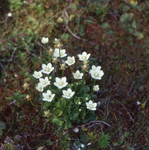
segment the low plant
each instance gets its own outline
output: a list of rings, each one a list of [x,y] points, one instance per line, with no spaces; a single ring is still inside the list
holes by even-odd
[[[65,49],[61,49],[62,45],[59,39],[55,39],[54,43],[57,48],[49,50],[51,61],[47,64],[42,64],[42,69],[39,71],[34,71],[33,77],[37,79],[40,82],[36,85],[36,89],[40,92],[40,96],[37,101],[43,102],[43,108],[44,116],[50,119],[50,121],[54,123],[59,126],[63,127],[65,129],[71,128],[75,122],[76,124],[80,123],[85,123],[89,121],[96,120],[97,118],[95,112],[97,105],[94,101],[96,97],[93,93],[99,91],[99,86],[95,84],[96,80],[100,80],[104,74],[100,66],[89,65],[90,54],[83,52],[82,54],[78,54],[79,61],[77,63],[75,56],[68,56]],[[90,78],[89,73],[94,84],[88,85],[87,84],[86,80]],[[49,40],[42,38],[43,44],[46,44]],[[67,59],[64,58],[67,56]]]
[[[99,138],[98,142],[100,147],[103,148],[107,148],[109,146],[110,140],[109,142],[110,138],[108,134],[106,134],[102,133]]]

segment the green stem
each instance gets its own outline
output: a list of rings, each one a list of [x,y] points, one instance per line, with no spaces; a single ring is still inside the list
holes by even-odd
[[[85,77],[85,70],[83,73],[83,82],[80,89],[82,89],[83,85],[84,85]]]
[[[16,28],[18,25],[18,11],[16,11]]]
[[[85,80],[85,70],[83,73],[83,84]]]
[[[93,84],[92,91],[91,92],[91,96],[93,94],[94,90],[93,89],[95,85],[96,81],[96,79],[94,79]]]
[[[62,78],[64,75],[64,70],[62,68]]]
[[[60,52],[60,48],[59,47],[59,52],[60,60],[60,64],[62,64],[61,56]]]
[[[29,90],[28,88],[27,90],[28,92],[31,97],[31,99],[29,99],[30,102],[33,106],[42,107],[34,104],[33,103],[32,101],[33,97],[30,91]],[[35,102],[36,102],[36,101],[35,100]]]

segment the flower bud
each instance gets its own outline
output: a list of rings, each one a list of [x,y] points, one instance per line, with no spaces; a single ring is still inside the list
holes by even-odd
[[[61,70],[65,70],[66,68],[65,62],[64,64],[61,64],[60,67]]]
[[[87,71],[88,67],[87,65],[83,65],[82,68],[84,71]]]
[[[59,43],[55,45],[55,47],[60,48],[63,46],[61,43]]]
[[[27,95],[26,98],[28,102],[31,98],[30,95]]]
[[[86,60],[87,61],[83,61],[84,66],[85,65],[88,65],[88,61]]]
[[[44,111],[44,115],[42,116],[49,118],[50,116],[50,111],[48,110],[49,111]]]
[[[78,105],[82,104],[80,103],[82,102],[78,102]]]
[[[80,132],[79,131],[79,128],[75,128],[72,130],[76,133]]]
[[[56,64],[58,61],[58,60],[55,56],[52,61],[54,61],[52,62]]]
[[[49,54],[53,54],[53,49],[51,48],[50,47]]]
[[[30,84],[29,84],[25,82],[23,86],[22,86],[24,89],[28,89]]]
[[[63,21],[64,21],[62,17],[60,17],[57,19],[57,23],[63,23]]]

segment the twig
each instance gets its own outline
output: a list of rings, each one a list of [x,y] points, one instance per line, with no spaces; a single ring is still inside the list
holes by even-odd
[[[108,0],[105,5],[107,7],[110,1],[111,0]]]
[[[116,100],[116,101],[122,105],[127,112],[130,118],[133,122],[134,124],[134,121],[130,114],[126,108],[120,101]]]
[[[43,48],[43,49],[48,50],[38,42],[36,43]]]
[[[37,57],[37,58],[42,59],[41,57],[31,53],[28,53],[31,55]]]
[[[7,74],[3,65],[0,63],[1,66],[5,73],[5,76],[7,76]]]
[[[129,95],[132,90],[133,86],[135,82],[134,80],[130,88],[130,89],[127,94],[129,97]]]
[[[103,121],[91,121],[87,123],[82,125],[78,125],[77,127],[79,127],[89,125],[92,123],[99,124],[97,123],[102,123],[107,125],[107,126],[111,127],[109,124]]]
[[[7,105],[9,105],[9,106],[13,104],[16,105],[16,100],[15,100]]]
[[[139,149],[148,145],[143,145],[137,148],[133,148],[135,149]]]
[[[14,54],[17,49],[17,48],[13,50],[15,51],[13,51],[10,59],[8,60],[0,60],[6,62],[11,62],[13,58]]]
[[[107,114],[106,117],[107,117],[109,113],[108,108],[110,98],[108,96],[106,99],[106,104],[105,102]]]
[[[84,143],[84,141],[80,139],[69,138],[72,140],[79,141],[80,141]]]

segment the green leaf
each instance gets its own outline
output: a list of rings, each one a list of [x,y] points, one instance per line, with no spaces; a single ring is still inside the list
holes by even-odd
[[[61,98],[60,101],[61,108],[64,108],[66,106],[66,102],[65,98]]]
[[[89,87],[85,85],[80,91],[80,95],[82,98],[85,93],[86,95],[88,91],[89,93],[90,89]]]
[[[148,133],[147,138],[149,141],[149,135]]]
[[[135,30],[137,27],[136,21],[133,21],[132,26]]]
[[[66,101],[65,98],[61,98],[58,102],[55,103],[55,107],[56,107],[61,110],[63,110],[66,105]]]
[[[80,31],[79,33],[82,37],[84,34],[84,27],[81,23],[80,27]]]
[[[0,121],[0,129],[6,129],[6,126],[4,122]]]
[[[110,138],[108,134],[106,134],[102,133],[99,138],[99,141],[98,142],[101,148],[107,148],[108,147],[110,142],[109,143]]]
[[[55,117],[52,121],[54,123],[58,125],[59,126],[63,126],[61,125],[65,122],[63,121],[62,121]]]
[[[84,20],[84,22],[86,22],[87,24],[91,24],[95,21],[89,20]]]
[[[25,78],[24,81],[26,82],[31,80],[31,78]]]
[[[67,33],[65,33],[62,38],[63,40],[67,40],[69,38],[69,34]]]
[[[88,136],[84,134],[85,135],[81,135],[81,139],[86,142],[90,139],[89,138]]]
[[[113,142],[113,146],[117,146],[118,144],[116,141],[114,144]]]
[[[105,23],[102,24],[102,27],[105,29],[109,27],[109,24],[105,22]]]
[[[65,123],[65,127],[63,128],[67,129],[72,127],[72,125],[70,121],[68,121]]]
[[[74,101],[77,106],[78,104],[79,101],[80,103],[80,98],[79,97],[75,97]]]
[[[16,104],[18,108],[19,106],[19,101],[16,101]]]
[[[3,132],[1,128],[0,131],[0,138],[3,134]]]
[[[21,94],[19,95],[18,95],[17,99],[22,99],[26,97],[28,95],[26,94]]]
[[[44,109],[52,105],[51,104],[50,102],[49,102],[45,102],[43,106]]]
[[[76,120],[79,114],[79,112],[72,112],[70,115],[70,120],[74,120],[72,121]]]
[[[89,117],[85,117],[82,121],[84,123],[86,123],[90,120]]]
[[[130,133],[126,131],[125,133],[124,131],[124,136],[125,138],[129,136],[130,134]]]
[[[63,112],[62,111],[58,109],[54,109],[54,114],[59,117],[60,116],[61,116]]]
[[[86,115],[86,112],[84,108],[82,106],[81,111],[81,118],[84,119]]]
[[[13,97],[8,97],[7,100],[15,100],[16,99],[15,96]]]
[[[70,118],[70,107],[68,106],[64,108],[66,109],[63,110],[63,114],[64,118],[68,118],[66,119]]]

